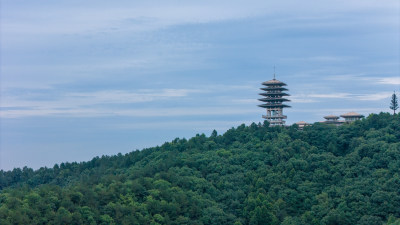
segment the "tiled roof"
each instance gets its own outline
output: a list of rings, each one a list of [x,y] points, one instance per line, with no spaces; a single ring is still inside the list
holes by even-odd
[[[278,80],[274,79],[261,83],[264,85],[279,85],[286,86],[286,84]]]
[[[342,117],[364,117],[364,116],[355,112],[348,112],[350,113],[346,113],[342,115],[340,116]]]
[[[338,119],[339,117],[340,116],[333,115],[329,115],[324,117],[326,119]]]

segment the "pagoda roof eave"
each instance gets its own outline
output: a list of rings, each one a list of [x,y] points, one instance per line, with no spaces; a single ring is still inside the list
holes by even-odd
[[[288,89],[287,88],[279,87],[268,87],[264,88],[260,88],[261,90],[266,91],[279,90],[284,91],[288,91]]]
[[[280,101],[282,102],[287,101],[291,101],[291,100],[283,98],[261,98],[263,99],[259,99],[257,100],[265,102],[274,101]]]
[[[259,93],[259,95],[268,96],[277,95],[280,96],[278,95],[283,96],[291,96],[288,94],[283,92],[277,93],[271,93],[265,92],[263,93]]]
[[[291,106],[282,104],[261,104],[263,105],[258,105],[259,107],[266,108],[291,108]]]
[[[262,83],[262,85],[270,86],[277,85],[282,86],[286,86],[288,85],[278,80],[274,79],[272,80],[270,80]]]

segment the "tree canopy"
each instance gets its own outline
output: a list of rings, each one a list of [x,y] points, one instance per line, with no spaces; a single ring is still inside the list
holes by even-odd
[[[288,127],[269,127],[268,123],[243,125],[230,129],[220,136],[215,130],[209,137],[203,134],[188,139],[176,139],[159,146],[122,155],[95,157],[89,162],[56,164],[53,168],[42,168],[35,170],[26,167],[7,171],[0,171],[0,224],[212,224],[312,224],[317,225],[352,224],[400,224],[400,114],[379,113],[370,115],[365,119],[338,127],[316,123],[301,130],[295,125]]]

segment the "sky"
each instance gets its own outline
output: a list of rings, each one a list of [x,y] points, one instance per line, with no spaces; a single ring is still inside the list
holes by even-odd
[[[27,166],[35,169],[63,162],[87,161],[97,156],[119,154],[159,145],[177,138],[188,138],[203,133],[209,136],[214,129],[220,134],[234,126],[261,122],[265,109],[257,107],[261,83],[272,79],[275,67],[276,78],[288,84],[291,108],[284,110],[289,125],[299,121],[314,122],[323,121],[323,115],[340,115],[354,110],[368,117],[369,113],[389,112],[390,98],[394,91],[400,93],[400,0],[350,0],[214,1],[171,1],[37,0],[1,0],[0,53],[0,169],[7,170]]]

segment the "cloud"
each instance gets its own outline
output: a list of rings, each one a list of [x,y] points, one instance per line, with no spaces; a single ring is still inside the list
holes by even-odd
[[[334,75],[328,76],[325,78],[326,80],[339,81],[355,81],[353,82],[365,81],[376,84],[376,83],[380,84],[389,85],[400,85],[400,78],[399,76],[393,77],[382,77],[378,78],[374,77],[371,77],[366,74],[344,74],[340,75]]]
[[[307,4],[293,0],[288,0],[281,2],[257,1],[200,1],[174,1],[151,3],[136,1],[128,1],[122,4],[112,4],[100,1],[92,1],[51,4],[47,0],[45,9],[40,3],[34,4],[9,3],[2,5],[5,9],[2,23],[4,31],[19,34],[23,33],[48,34],[71,34],[91,32],[117,32],[123,30],[128,30],[141,32],[169,27],[183,24],[206,23],[259,17],[260,16],[281,14],[307,20],[320,21],[322,15],[328,16],[328,14],[336,15],[343,12],[375,9],[388,10],[398,6],[395,0],[388,0],[381,4],[374,0],[352,1],[336,1],[334,5],[323,2],[315,2]],[[308,18],[304,16],[303,11],[307,11]],[[10,18],[19,18],[19,20],[10,20]]]
[[[56,88],[40,89],[35,89],[15,91],[8,89],[2,91],[2,99],[0,111],[0,117],[11,118],[39,116],[60,116],[83,117],[125,116],[136,117],[162,117],[208,115],[232,115],[257,112],[256,103],[256,99],[244,99],[239,97],[231,96],[225,100],[226,92],[230,93],[240,91],[248,91],[251,86],[245,85],[214,85],[194,88],[174,89],[142,89],[134,91],[120,90],[107,90],[74,92],[58,92]],[[203,102],[209,95],[208,104],[193,105],[193,100]],[[254,102],[254,108],[249,109],[241,107],[248,104]],[[162,103],[160,106],[155,106],[156,102]],[[215,104],[217,107],[210,107]],[[204,97],[199,98],[199,94]]]
[[[203,129],[213,130],[213,129],[222,131],[231,128],[234,123],[234,125],[243,124],[250,124],[254,121],[232,121],[210,120],[200,120],[202,121],[196,120],[188,121],[174,120],[169,121],[155,122],[147,122],[125,123],[121,124],[119,123],[110,125],[111,128],[119,130],[122,129],[133,130],[137,129],[140,130],[151,129],[149,130],[158,129],[162,129],[171,130],[171,128],[176,129],[181,129],[188,128],[190,129],[195,127],[197,131],[198,130],[205,130]]]
[[[77,101],[79,105],[102,104],[118,104],[122,103],[126,104],[130,103],[149,102],[153,101],[166,100],[170,98],[181,97],[187,96],[191,92],[196,92],[199,90],[177,89],[164,89],[162,90],[142,90],[138,92],[133,92],[118,90],[105,91],[87,92],[78,92],[66,94],[66,98],[69,102],[69,100]]]
[[[294,96],[290,97],[290,98],[293,103],[312,103],[319,102],[318,100],[304,97],[299,97]]]
[[[350,98],[351,96],[351,94],[347,93],[333,93],[329,94],[309,94],[308,97],[311,98],[332,98],[337,99]]]
[[[396,85],[400,85],[400,77],[398,76],[396,77],[390,77],[382,78],[378,78],[378,83],[383,84]]]
[[[251,16],[260,15],[262,11],[254,5],[250,4],[241,5],[243,4],[219,3],[215,4],[181,2],[169,3],[159,2],[155,4],[143,4],[135,2],[131,2],[123,7],[113,4],[103,7],[85,7],[85,3],[63,7],[59,5],[48,6],[51,10],[42,11],[30,9],[6,3],[5,7],[11,11],[5,14],[3,22],[3,28],[7,33],[22,34],[20,33],[41,35],[62,34],[82,34],[87,33],[133,31],[136,32],[143,32],[156,30],[183,24],[205,23],[244,18]],[[10,20],[8,16],[12,13],[18,16],[19,20]]]
[[[337,93],[323,94],[313,93],[311,94],[296,94],[289,97],[290,100],[294,103],[312,103],[321,102],[323,98],[324,99],[343,99],[350,98],[352,95],[348,93]]]
[[[259,100],[258,102],[256,98],[253,99],[232,99],[231,102],[233,103],[242,104],[246,104],[246,105],[250,104],[257,105],[255,104],[260,104]]]
[[[305,62],[303,61],[310,62],[315,62],[322,63],[326,62],[327,63],[342,62],[349,61],[354,59],[354,57],[346,56],[341,56],[325,55],[321,55],[319,56],[301,57],[295,57],[283,58],[280,60],[287,61],[296,61]]]
[[[365,94],[355,95],[355,97],[357,100],[368,101],[377,101],[389,98],[392,94],[392,92],[378,92],[380,93]]]
[[[364,107],[346,108],[342,108],[338,107],[336,108],[315,108],[311,109],[307,108],[299,109],[294,109],[292,108],[287,111],[295,111],[298,113],[312,113],[321,117],[332,114],[336,115],[340,115],[349,112],[354,112],[352,111],[359,113],[366,115],[365,116],[371,113],[375,113],[384,112],[388,110],[388,108],[384,108],[376,107],[375,108],[371,107],[367,107],[363,108]]]
[[[365,74],[339,74],[335,75],[329,75],[324,78],[325,80],[336,81],[355,81],[366,80],[364,79],[370,80],[370,79],[365,77]]]
[[[198,92],[200,90],[176,89],[144,90],[139,90],[135,92],[123,90],[109,90],[88,92],[56,93],[46,90],[40,90],[36,92],[15,94],[2,91],[1,116],[6,117],[34,116],[45,115],[87,115],[91,114],[96,115],[104,114],[95,108],[98,105],[107,105],[111,107],[114,104],[124,104],[141,103],[157,101],[166,101],[172,99],[181,98],[186,96],[190,93]],[[114,114],[109,112],[108,112],[108,114]],[[50,97],[51,94],[55,95]]]
[[[322,99],[346,99],[349,101],[377,101],[385,99],[390,97],[392,93],[393,92],[377,92],[379,93],[359,94],[341,93],[319,94],[302,94],[291,96],[290,99],[295,103],[311,103],[320,102],[324,100]]]
[[[217,107],[189,107],[173,107],[156,108],[158,107],[151,108],[129,109],[114,108],[112,109],[108,107],[96,108],[86,108],[82,107],[70,108],[63,108],[41,107],[25,109],[9,109],[0,111],[0,117],[7,118],[14,118],[38,116],[57,116],[80,117],[105,117],[114,116],[137,117],[170,117],[193,116],[210,116],[233,115],[246,115],[260,112],[260,109],[254,106],[254,108],[232,107],[227,107],[223,106]]]

